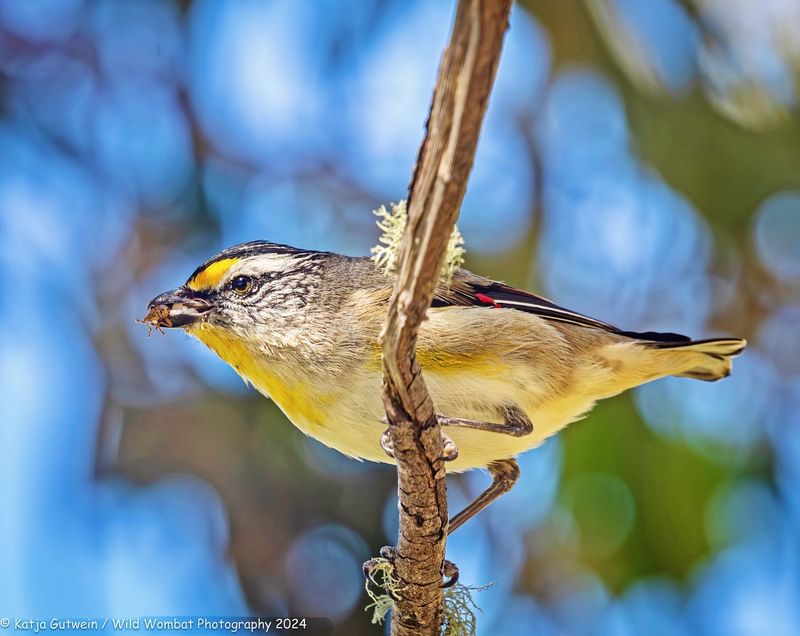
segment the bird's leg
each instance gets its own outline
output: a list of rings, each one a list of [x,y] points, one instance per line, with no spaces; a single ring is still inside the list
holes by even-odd
[[[518,479],[520,474],[518,463],[513,459],[496,460],[489,464],[487,468],[492,476],[492,484],[480,495],[450,520],[448,534],[451,534],[462,525],[485,508],[496,499],[510,490]]]
[[[450,534],[486,507],[493,501],[510,490],[518,479],[520,473],[518,463],[513,459],[505,459],[491,462],[488,467],[493,480],[491,485],[484,492],[465,508],[451,519],[449,523],[449,530]],[[508,405],[503,408],[504,423],[498,423],[486,422],[439,416],[439,421],[442,426],[457,426],[509,435],[516,437],[526,436],[533,432],[533,425],[525,412],[515,405]]]
[[[456,418],[440,415],[436,415],[441,426],[454,426],[492,432],[509,435],[515,437],[522,437],[531,434],[534,428],[532,423],[525,412],[515,405],[508,405],[503,408],[503,415],[504,419],[503,423],[496,423]]]
[[[492,484],[472,502],[450,520],[448,526],[448,534],[451,534],[462,525],[485,508],[496,499],[510,490],[516,482],[520,474],[518,463],[513,459],[504,459],[491,462],[487,467],[492,477]],[[448,417],[436,414],[440,426],[456,426],[510,435],[516,437],[522,437],[533,432],[533,424],[523,410],[513,404],[503,408],[504,423],[496,423]],[[442,572],[445,580],[441,587],[452,587],[458,580],[460,574],[456,565],[445,559]],[[457,457],[458,451],[452,440],[442,432],[444,444],[443,460],[450,461]],[[380,443],[387,455],[394,458],[394,449],[388,428],[382,433]],[[393,565],[395,553],[395,548],[385,546],[381,551],[381,556]],[[364,564],[364,573],[369,580],[373,580],[372,573],[376,567],[376,560],[370,560]],[[382,422],[387,423],[386,417]]]
[[[497,498],[511,489],[519,476],[519,468],[515,459],[505,459],[490,463],[488,469],[493,478],[492,484],[474,501],[449,521],[449,533],[453,532]],[[438,422],[442,426],[462,427],[508,435],[515,437],[521,437],[531,434],[535,428],[525,412],[515,405],[508,405],[503,408],[504,421],[500,423],[488,422],[437,415]],[[444,461],[451,461],[458,456],[458,449],[449,437],[442,433],[445,447],[443,457]],[[381,446],[390,457],[394,458],[394,451],[388,428],[381,436]]]
[[[489,422],[459,418],[454,418],[437,414],[436,416],[440,426],[462,427],[508,435],[515,437],[522,437],[531,434],[534,428],[532,423],[524,411],[515,405],[508,405],[503,408],[504,421],[501,423]],[[450,462],[458,457],[458,450],[454,442],[446,434],[442,433],[444,445],[444,451],[442,459]],[[394,450],[388,428],[381,434],[380,445],[388,456],[394,458]],[[381,421],[385,424],[389,424],[384,416]]]

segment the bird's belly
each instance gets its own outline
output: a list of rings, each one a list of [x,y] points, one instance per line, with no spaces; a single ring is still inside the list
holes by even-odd
[[[459,451],[458,457],[447,465],[448,471],[460,471],[487,466],[491,461],[512,457],[539,445],[547,438],[581,416],[591,407],[593,399],[556,401],[534,407],[531,390],[524,391],[518,383],[503,377],[482,377],[474,375],[456,377],[427,373],[425,379],[438,413],[448,416],[481,421],[502,422],[501,410],[505,405],[516,404],[526,412],[534,425],[533,433],[522,437],[453,426],[442,429],[455,443]],[[342,383],[341,390],[334,399],[328,393],[322,401],[309,394],[307,398],[314,402],[314,408],[299,409],[296,401],[283,405],[278,395],[272,397],[295,425],[305,433],[348,456],[371,461],[393,463],[380,446],[380,436],[387,426],[380,421],[385,415],[382,400],[380,374],[372,375]]]
[[[555,391],[546,378],[540,377],[528,365],[497,367],[444,365],[437,371],[423,365],[423,374],[438,413],[452,417],[500,423],[503,407],[513,404],[525,411],[533,424],[533,433],[522,437],[452,426],[445,429],[460,451],[457,459],[448,464],[448,470],[459,471],[485,466],[494,460],[512,457],[539,445],[542,441],[585,413],[597,397],[578,391]],[[348,456],[372,461],[393,463],[380,446],[380,437],[386,426],[381,421],[385,414],[382,401],[382,379],[379,368],[359,373],[349,373],[333,379],[311,379],[303,369],[257,364],[258,358],[218,330],[207,328],[194,334],[232,365],[241,376],[274,401],[294,424],[305,433]],[[598,383],[578,381],[577,386],[592,387]]]

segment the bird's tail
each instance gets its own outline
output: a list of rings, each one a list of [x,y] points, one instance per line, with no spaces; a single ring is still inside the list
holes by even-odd
[[[673,371],[668,374],[680,377],[686,377],[706,381],[715,381],[726,377],[731,374],[732,364],[732,358],[738,355],[743,351],[747,344],[746,340],[739,338],[721,338],[675,343],[654,343],[650,345],[664,352],[660,355],[671,358],[669,366]]]

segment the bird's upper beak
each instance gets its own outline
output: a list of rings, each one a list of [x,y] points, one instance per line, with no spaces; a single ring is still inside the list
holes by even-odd
[[[142,321],[159,329],[165,327],[170,328],[183,327],[206,320],[209,314],[214,308],[214,304],[185,287],[181,287],[162,294],[151,300],[148,306],[148,313]]]

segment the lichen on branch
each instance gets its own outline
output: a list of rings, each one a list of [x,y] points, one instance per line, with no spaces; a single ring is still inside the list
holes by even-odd
[[[396,270],[399,252],[405,228],[408,218],[406,201],[402,200],[396,203],[390,203],[389,209],[382,205],[372,213],[380,219],[375,223],[382,233],[378,240],[379,244],[371,249],[372,259],[378,268],[382,268],[386,275],[393,275]],[[464,238],[455,224],[448,241],[440,276],[441,282],[445,284],[449,283],[457,269],[463,266],[466,251],[464,247]]]

